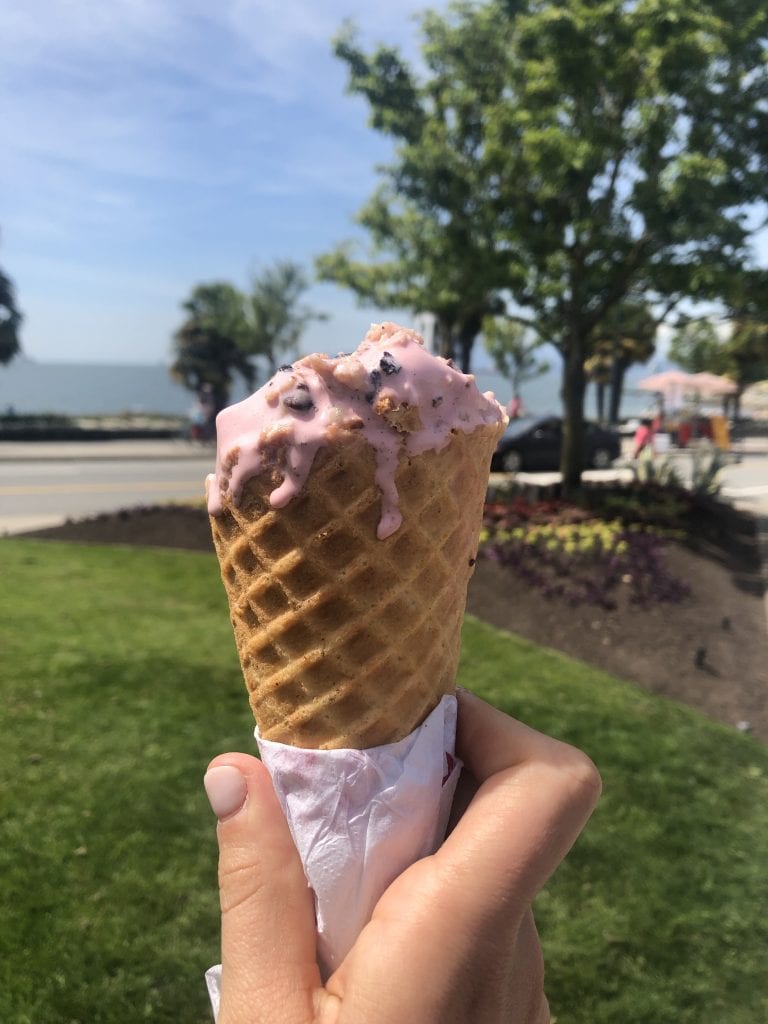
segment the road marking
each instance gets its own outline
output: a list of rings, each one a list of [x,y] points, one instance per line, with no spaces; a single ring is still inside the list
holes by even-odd
[[[193,489],[203,497],[204,485],[199,479],[194,481],[107,482],[99,484],[73,483],[30,485],[0,485],[0,496],[17,496],[46,494],[91,493],[120,493],[144,491],[159,491],[179,489]]]

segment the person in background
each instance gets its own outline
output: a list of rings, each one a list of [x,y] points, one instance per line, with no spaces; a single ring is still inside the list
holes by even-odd
[[[194,441],[199,441],[203,442],[212,440],[215,436],[215,426],[216,408],[212,385],[204,383],[198,392],[196,402],[189,412],[189,438]]]
[[[652,420],[648,418],[643,418],[635,433],[633,443],[633,459],[637,459],[643,450],[651,450],[653,442],[654,433]]]
[[[201,388],[198,397],[198,401],[203,421],[202,420],[201,436],[202,440],[212,440],[215,436],[215,429],[216,407],[213,386],[209,383],[204,383]]]
[[[510,399],[507,409],[510,421],[519,418],[523,413],[523,409],[522,402],[519,396],[515,395]]]
[[[188,415],[189,421],[189,439],[193,441],[201,441],[203,438],[203,434],[206,422],[206,412],[199,401],[196,401],[190,410]]]
[[[652,428],[654,435],[665,430],[665,416],[663,402],[658,402],[655,407],[652,418]]]

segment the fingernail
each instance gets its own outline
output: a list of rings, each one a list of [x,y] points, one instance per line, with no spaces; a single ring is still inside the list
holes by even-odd
[[[240,771],[234,766],[224,765],[209,769],[204,778],[204,786],[211,806],[214,813],[219,820],[229,818],[243,807],[247,794],[247,783]]]

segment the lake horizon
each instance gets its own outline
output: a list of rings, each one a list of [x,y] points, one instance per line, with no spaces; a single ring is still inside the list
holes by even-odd
[[[168,364],[41,362],[23,356],[0,368],[0,413],[12,411],[18,414],[50,414],[76,416],[101,416],[133,414],[183,416],[189,413],[195,401],[195,395],[172,378]],[[547,355],[548,373],[522,384],[521,391],[524,408],[533,415],[557,414],[562,410],[559,395],[561,384],[560,367],[553,364],[553,356]],[[662,361],[657,357],[645,366],[633,366],[627,374],[621,412],[624,417],[639,415],[652,405],[652,395],[634,390],[637,381],[657,370]],[[481,391],[492,391],[503,405],[512,395],[511,383],[489,366],[480,364],[473,372]],[[239,377],[230,394],[231,404],[248,396],[249,390]],[[595,416],[594,387],[589,385],[584,409],[589,419]],[[268,374],[261,372],[257,379],[257,387],[268,378]]]

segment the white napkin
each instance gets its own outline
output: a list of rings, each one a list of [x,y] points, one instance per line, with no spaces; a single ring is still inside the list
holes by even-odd
[[[263,762],[269,771],[315,898],[318,936],[318,960],[325,978],[342,962],[388,885],[413,862],[435,851],[443,840],[461,764],[455,757],[457,705],[455,697],[446,696],[418,729],[399,742],[364,750],[308,750],[268,741],[256,736]],[[218,964],[205,974],[214,1014],[218,1014],[221,968]]]

